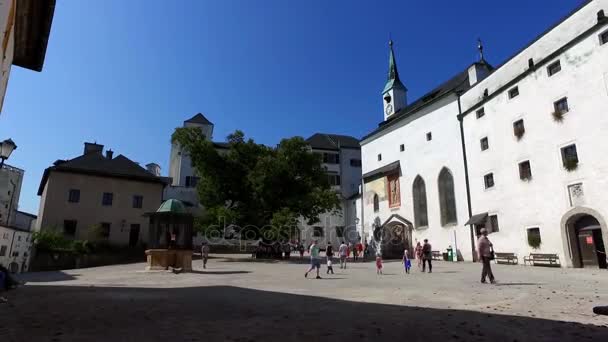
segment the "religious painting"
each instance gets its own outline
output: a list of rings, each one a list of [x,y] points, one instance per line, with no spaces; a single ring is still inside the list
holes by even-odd
[[[400,193],[399,174],[395,173],[387,176],[387,182],[388,188],[387,192],[389,201],[389,207],[392,208],[400,207]]]
[[[570,203],[572,207],[580,206],[585,204],[585,200],[582,183],[576,183],[578,184],[573,184],[568,186],[568,190],[570,199]]]

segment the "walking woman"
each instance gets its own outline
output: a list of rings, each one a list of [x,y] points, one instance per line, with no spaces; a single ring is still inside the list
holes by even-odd
[[[421,244],[419,240],[415,248],[415,257],[417,260],[417,265],[419,269],[422,269],[423,259],[422,245]]]

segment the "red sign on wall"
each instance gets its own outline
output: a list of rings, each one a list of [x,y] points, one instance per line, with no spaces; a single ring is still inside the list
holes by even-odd
[[[591,236],[587,236],[586,239],[586,243],[589,245],[593,245],[593,237]]]

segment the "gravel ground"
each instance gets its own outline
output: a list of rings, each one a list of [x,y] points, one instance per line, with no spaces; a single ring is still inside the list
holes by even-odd
[[[432,275],[415,270],[404,276],[400,262],[386,262],[384,276],[376,276],[373,262],[352,264],[344,271],[334,264],[335,275],[326,276],[323,265],[321,280],[303,278],[306,265],[296,262],[256,262],[237,256],[217,256],[204,271],[199,260],[194,262],[195,273],[177,275],[165,272],[143,272],[143,263],[56,272],[29,273],[22,277],[28,284],[8,294],[9,304],[0,304],[0,341],[314,341],[372,340],[443,341],[608,341],[608,317],[592,315],[592,306],[608,304],[608,271],[497,265],[493,267],[499,285],[479,284],[480,264],[436,262]]]

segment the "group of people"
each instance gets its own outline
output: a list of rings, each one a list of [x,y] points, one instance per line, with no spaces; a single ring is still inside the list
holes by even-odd
[[[353,246],[352,244],[346,244],[343,240],[338,248],[338,255],[341,269],[347,269],[347,261],[352,251],[354,261],[356,262],[361,254],[365,259],[366,252],[368,248],[367,244],[364,245],[359,242]],[[305,274],[307,278],[309,273],[316,269],[316,278],[321,279],[319,274],[321,266],[320,248],[317,240],[313,240],[313,241],[309,248],[309,251],[311,259],[311,266]],[[334,250],[331,242],[328,242],[325,252],[326,254],[327,274],[334,274],[333,265]],[[304,253],[300,251],[301,257],[303,257]]]
[[[353,246],[342,241],[338,249],[338,253],[341,269],[346,269],[347,265],[347,261],[352,250],[353,254],[353,260],[357,261],[359,255],[363,255],[364,259],[369,253],[369,247],[367,243],[363,244],[359,243]],[[418,265],[425,273],[427,263],[430,274],[432,271],[432,247],[426,238],[422,246],[419,241],[415,249],[415,256],[418,261]],[[321,263],[320,248],[317,240],[313,240],[309,248],[311,263],[309,268],[305,273],[305,277],[308,277],[309,273],[316,269],[316,278],[321,280],[320,273]],[[327,274],[334,274],[333,265],[334,250],[331,242],[328,242],[325,253],[326,253]],[[402,261],[404,266],[404,272],[409,275],[411,267],[411,261],[407,248],[404,252]],[[379,253],[376,257],[376,270],[378,275],[382,275],[383,265],[382,257]],[[305,253],[300,250],[301,258]]]
[[[362,243],[358,242],[354,244],[350,243],[346,244],[343,240],[339,248],[344,251],[346,258],[350,258],[352,253],[353,262],[355,262],[362,258],[366,260],[369,253],[369,246],[367,242]],[[301,258],[303,258],[306,251],[310,251],[310,247],[314,244],[318,243],[317,239],[312,242],[306,249],[303,243],[298,241],[296,244],[296,248],[299,253]],[[330,248],[333,252],[333,247],[329,241],[327,248]]]
[[[479,259],[482,263],[482,268],[481,283],[486,283],[486,278],[489,278],[491,284],[495,284],[495,279],[491,267],[490,261],[494,259],[493,245],[487,237],[488,233],[485,228],[481,230],[481,236],[478,241],[478,255]],[[425,273],[428,265],[428,273],[432,273],[432,245],[425,238],[423,245],[418,241],[413,254],[418,261],[418,268]],[[311,260],[310,268],[305,272],[305,277],[308,277],[309,273],[316,269],[316,278],[321,279],[319,274],[321,266],[320,248],[317,240],[314,239],[309,249]],[[346,268],[346,262],[351,250],[351,247],[342,242],[338,250],[341,270]],[[327,274],[334,274],[332,258],[334,257],[333,247],[329,241],[326,250]],[[410,253],[406,248],[403,253],[402,262],[404,269],[404,273],[409,275],[412,264],[410,258]],[[383,271],[383,262],[382,257],[379,253],[376,257],[376,270],[378,275],[382,275]],[[354,251],[354,260],[357,261],[357,253],[362,251],[355,246]],[[367,243],[364,251],[368,251]],[[303,251],[301,255],[303,258]]]

